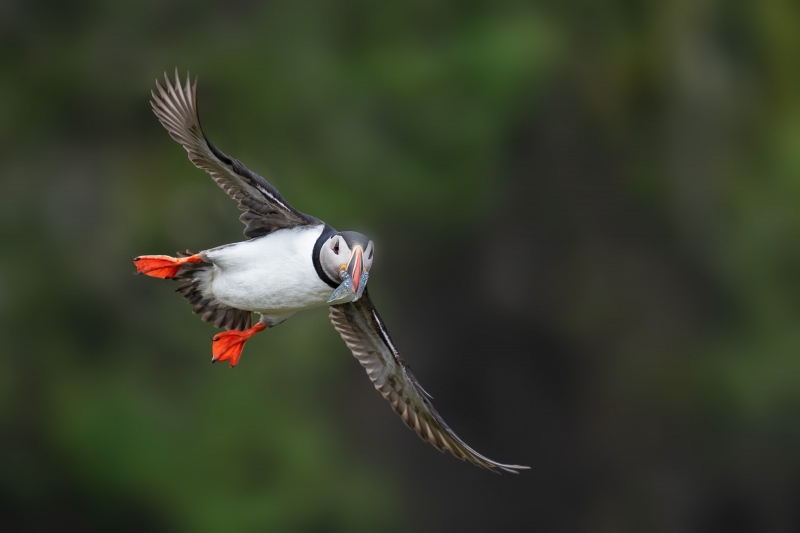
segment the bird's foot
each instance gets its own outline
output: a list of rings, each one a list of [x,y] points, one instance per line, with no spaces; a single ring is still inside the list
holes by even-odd
[[[198,253],[187,257],[175,258],[163,255],[147,255],[134,258],[134,262],[137,269],[137,273],[153,277],[164,279],[173,279],[183,265],[187,263],[198,263],[203,262]]]
[[[213,342],[212,347],[212,363],[220,361],[230,361],[229,366],[234,367],[239,361],[245,342],[255,334],[267,328],[263,323],[260,322],[245,331],[231,330],[217,334],[212,339]]]

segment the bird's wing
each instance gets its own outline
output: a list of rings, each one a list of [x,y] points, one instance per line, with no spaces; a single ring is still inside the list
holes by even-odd
[[[484,457],[471,448],[452,431],[433,407],[429,396],[419,384],[395,347],[384,324],[372,303],[366,290],[363,297],[356,302],[330,306],[330,320],[354,355],[365,369],[375,387],[391,405],[408,427],[412,429],[424,440],[443,452],[447,450],[460,459],[491,470],[499,469],[514,473],[527,466],[501,464]]]
[[[320,221],[295,209],[285,201],[278,191],[262,177],[246,168],[243,164],[223,153],[208,140],[201,129],[197,107],[196,90],[196,81],[190,85],[189,74],[182,88],[176,69],[174,85],[165,73],[165,87],[156,80],[157,87],[152,92],[151,104],[155,114],[174,140],[180,143],[187,151],[190,159],[197,167],[208,172],[217,184],[232,198],[236,200],[243,213],[239,218],[246,226],[244,233],[247,238],[253,238],[268,234],[279,229],[314,224]]]

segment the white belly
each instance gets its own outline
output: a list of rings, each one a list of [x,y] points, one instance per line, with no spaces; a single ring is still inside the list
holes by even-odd
[[[273,317],[285,317],[301,310],[325,305],[334,290],[321,280],[315,270],[312,259],[313,247],[323,228],[319,226],[279,230],[267,236],[209,250],[202,254],[214,265],[210,273],[210,278],[203,289],[219,302],[232,307],[256,312]]]

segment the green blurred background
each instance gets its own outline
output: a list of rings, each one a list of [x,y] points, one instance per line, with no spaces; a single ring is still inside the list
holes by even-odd
[[[19,531],[79,527],[86,531],[456,531],[800,531],[800,86],[800,7],[791,0],[636,2],[619,1],[465,2],[57,2],[6,0],[0,4],[0,317],[3,323],[0,386],[0,530]],[[321,311],[304,313],[249,343],[237,369],[209,365],[212,326],[201,322],[168,283],[133,276],[132,256],[202,249],[242,239],[237,208],[164,132],[148,107],[154,79],[175,66],[199,76],[200,111],[207,134],[220,148],[269,178],[293,205],[342,229],[362,230],[378,243],[370,291],[406,358],[448,422],[468,443],[495,460],[531,465],[530,473],[497,476],[437,453],[408,430],[373,388]]]

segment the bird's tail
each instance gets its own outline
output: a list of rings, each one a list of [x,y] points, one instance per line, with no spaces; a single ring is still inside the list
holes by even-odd
[[[174,258],[169,256],[160,255],[140,256],[133,260],[137,268],[137,273],[164,279],[173,279],[182,282],[176,291],[183,295],[193,307],[193,312],[199,315],[203,321],[212,323],[217,327],[232,330],[248,330],[251,326],[252,316],[251,312],[227,306],[217,301],[211,293],[209,286],[213,267],[212,263],[203,260],[200,254],[194,254],[188,250],[184,252],[178,252],[178,257]]]

